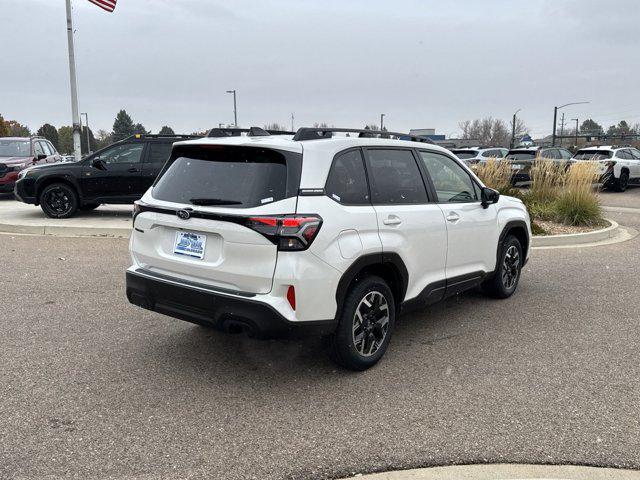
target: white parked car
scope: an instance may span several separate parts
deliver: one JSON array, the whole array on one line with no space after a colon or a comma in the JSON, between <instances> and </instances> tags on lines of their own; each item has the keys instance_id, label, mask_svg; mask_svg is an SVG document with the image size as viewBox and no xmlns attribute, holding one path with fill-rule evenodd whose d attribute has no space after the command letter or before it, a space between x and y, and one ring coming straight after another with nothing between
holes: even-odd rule
<instances>
[{"instance_id":1,"label":"white parked car","mask_svg":"<svg viewBox=\"0 0 640 480\"><path fill-rule=\"evenodd\" d=\"M571 161L597 161L601 182L604 187L613 189L620 192L624 192L627 188L629 184L640 184L640 151L632 147L602 146L595 147L586 147L577 151Z\"/></svg>"},{"instance_id":2,"label":"white parked car","mask_svg":"<svg viewBox=\"0 0 640 480\"><path fill-rule=\"evenodd\" d=\"M459 159L463 160L466 164L471 165L481 163L485 163L490 159L500 159L505 157L509 151L507 148L497 147L469 147L467 148L456 148L451 150Z\"/></svg>"},{"instance_id":3,"label":"white parked car","mask_svg":"<svg viewBox=\"0 0 640 480\"><path fill-rule=\"evenodd\" d=\"M386 351L399 313L430 304L479 285L491 296L505 299L514 293L529 252L531 234L529 216L522 202L485 187L472 171L446 149L425 142L397 140L402 134L344 129L301 128L292 139L269 135L257 128L248 136L200 139L175 143L170 157L152 188L136 203L130 246L132 265L127 271L127 297L132 304L194 323L259 336L309 331L328 336L331 356L344 367L361 371L375 364Z\"/></svg>"}]
</instances>

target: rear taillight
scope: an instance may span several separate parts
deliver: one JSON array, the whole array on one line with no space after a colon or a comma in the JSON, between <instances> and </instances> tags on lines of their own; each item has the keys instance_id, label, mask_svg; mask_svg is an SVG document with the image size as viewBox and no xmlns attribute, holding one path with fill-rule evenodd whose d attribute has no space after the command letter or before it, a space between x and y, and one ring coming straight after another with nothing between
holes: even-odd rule
<instances>
[{"instance_id":1,"label":"rear taillight","mask_svg":"<svg viewBox=\"0 0 640 480\"><path fill-rule=\"evenodd\" d=\"M263 235L278 246L278 250L289 251L298 251L307 249L316 237L322 223L322 219L316 215L288 215L286 216L255 216L247 218L246 226L258 232Z\"/></svg>"},{"instance_id":2,"label":"rear taillight","mask_svg":"<svg viewBox=\"0 0 640 480\"><path fill-rule=\"evenodd\" d=\"M608 161L604 163L606 165L608 170L612 170L616 163L615 161Z\"/></svg>"}]
</instances>

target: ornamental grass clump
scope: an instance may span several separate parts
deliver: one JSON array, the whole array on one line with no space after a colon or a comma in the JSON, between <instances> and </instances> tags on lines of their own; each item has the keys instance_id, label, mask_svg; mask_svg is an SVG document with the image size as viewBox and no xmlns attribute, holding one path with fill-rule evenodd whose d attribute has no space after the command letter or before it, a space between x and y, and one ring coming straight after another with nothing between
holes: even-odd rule
<instances>
[{"instance_id":1,"label":"ornamental grass clump","mask_svg":"<svg viewBox=\"0 0 640 480\"><path fill-rule=\"evenodd\" d=\"M498 191L502 194L509 195L516 195L516 190L512 184L512 171L510 163L507 161L492 158L483 163L480 163L474 166L473 169L477 175L487 187L492 188Z\"/></svg>"},{"instance_id":2,"label":"ornamental grass clump","mask_svg":"<svg viewBox=\"0 0 640 480\"><path fill-rule=\"evenodd\" d=\"M558 198L559 193L566 181L567 171L567 167L566 163L559 163L539 157L533 163L530 171L531 185L529 192L530 200L535 203L546 203L551 202Z\"/></svg>"},{"instance_id":3,"label":"ornamental grass clump","mask_svg":"<svg viewBox=\"0 0 640 480\"><path fill-rule=\"evenodd\" d=\"M555 221L568 225L583 226L597 226L604 223L601 209L598 198L597 191L594 186L598 179L597 166L595 162L575 162L567 172L564 187L554 202Z\"/></svg>"}]
</instances>

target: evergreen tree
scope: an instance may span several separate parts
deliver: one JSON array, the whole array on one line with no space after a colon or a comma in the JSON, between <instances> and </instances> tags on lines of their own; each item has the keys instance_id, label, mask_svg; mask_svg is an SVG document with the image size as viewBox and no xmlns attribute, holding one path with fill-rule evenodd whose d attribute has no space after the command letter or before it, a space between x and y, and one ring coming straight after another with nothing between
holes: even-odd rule
<instances>
[{"instance_id":1,"label":"evergreen tree","mask_svg":"<svg viewBox=\"0 0 640 480\"><path fill-rule=\"evenodd\" d=\"M130 136L135 133L135 127L131 118L123 108L117 114L113 125L113 129L112 136L114 141L118 141Z\"/></svg>"},{"instance_id":2,"label":"evergreen tree","mask_svg":"<svg viewBox=\"0 0 640 480\"><path fill-rule=\"evenodd\" d=\"M58 151L59 149L58 136L58 132L56 128L50 124L46 123L40 127L37 132L37 135L41 136L45 138L51 142Z\"/></svg>"},{"instance_id":3,"label":"evergreen tree","mask_svg":"<svg viewBox=\"0 0 640 480\"><path fill-rule=\"evenodd\" d=\"M89 153L89 150L94 153L97 149L97 145L96 140L91 129L88 129L89 135L89 144L90 148L87 150L87 127L83 125L81 136L81 152L84 156Z\"/></svg>"},{"instance_id":4,"label":"evergreen tree","mask_svg":"<svg viewBox=\"0 0 640 480\"><path fill-rule=\"evenodd\" d=\"M160 129L159 134L162 135L174 135L175 133L173 129L171 127L167 126L164 126Z\"/></svg>"},{"instance_id":5,"label":"evergreen tree","mask_svg":"<svg viewBox=\"0 0 640 480\"><path fill-rule=\"evenodd\" d=\"M58 130L58 151L63 154L73 154L73 137L72 139L73 132L73 128L70 126L61 126Z\"/></svg>"},{"instance_id":6,"label":"evergreen tree","mask_svg":"<svg viewBox=\"0 0 640 480\"><path fill-rule=\"evenodd\" d=\"M148 134L152 132L146 130L144 126L140 123L136 123L133 128L134 132L132 133L137 134Z\"/></svg>"}]
</instances>

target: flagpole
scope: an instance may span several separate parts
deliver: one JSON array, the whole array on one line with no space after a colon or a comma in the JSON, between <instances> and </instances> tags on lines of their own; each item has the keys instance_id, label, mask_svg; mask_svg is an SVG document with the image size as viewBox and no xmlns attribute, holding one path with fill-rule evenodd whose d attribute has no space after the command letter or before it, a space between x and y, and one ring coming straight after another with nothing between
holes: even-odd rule
<instances>
[{"instance_id":1,"label":"flagpole","mask_svg":"<svg viewBox=\"0 0 640 480\"><path fill-rule=\"evenodd\" d=\"M72 19L71 4L71 0L66 0L67 27L68 41L69 65L70 76L71 96L73 127L73 136L74 156L76 161L81 160L80 119L78 106L77 91L74 48Z\"/></svg>"}]
</instances>

